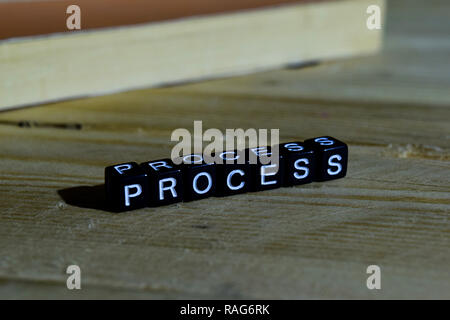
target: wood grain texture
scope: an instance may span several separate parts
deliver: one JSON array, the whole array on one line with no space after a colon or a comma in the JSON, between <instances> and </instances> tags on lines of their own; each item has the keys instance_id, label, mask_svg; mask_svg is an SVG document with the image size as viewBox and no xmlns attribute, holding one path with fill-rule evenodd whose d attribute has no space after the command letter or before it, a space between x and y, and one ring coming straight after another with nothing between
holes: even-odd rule
<instances>
[{"instance_id":1,"label":"wood grain texture","mask_svg":"<svg viewBox=\"0 0 450 320\"><path fill-rule=\"evenodd\" d=\"M442 1L392 1L389 5L386 51L377 56L324 64L302 69L283 70L242 77L160 89L144 90L0 113L0 297L9 298L278 298L450 298L450 163L450 91L449 45L447 40L449 3ZM167 156L170 151L170 133L177 127L191 128L197 119L203 120L204 128L280 128L281 140L288 141L329 134L349 143L349 170L346 179L223 198L212 198L195 202L114 214L102 210L98 186L103 180L103 168L107 165L131 160L144 161ZM65 289L65 267L76 263L82 268L82 290L75 292ZM382 290L372 292L366 288L366 267L371 264L380 265L382 272ZM421 17L425 5L428 14Z\"/></svg>"}]
</instances>

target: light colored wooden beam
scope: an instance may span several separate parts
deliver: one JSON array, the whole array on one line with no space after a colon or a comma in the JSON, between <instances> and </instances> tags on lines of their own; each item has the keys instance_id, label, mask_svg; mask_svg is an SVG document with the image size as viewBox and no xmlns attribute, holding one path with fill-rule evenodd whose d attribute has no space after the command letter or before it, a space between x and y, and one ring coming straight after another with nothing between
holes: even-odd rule
<instances>
[{"instance_id":1,"label":"light colored wooden beam","mask_svg":"<svg viewBox=\"0 0 450 320\"><path fill-rule=\"evenodd\" d=\"M382 30L367 30L366 25L366 9L369 4L377 3L383 7L384 0L348 0L286 6L268 10L259 10L214 16L96 31L23 39L12 41L0 42L0 109L17 107L71 98L104 94L138 88L156 86L172 83L213 78L280 68L288 64L316 60L341 58L374 53L381 47Z\"/></svg>"}]
</instances>

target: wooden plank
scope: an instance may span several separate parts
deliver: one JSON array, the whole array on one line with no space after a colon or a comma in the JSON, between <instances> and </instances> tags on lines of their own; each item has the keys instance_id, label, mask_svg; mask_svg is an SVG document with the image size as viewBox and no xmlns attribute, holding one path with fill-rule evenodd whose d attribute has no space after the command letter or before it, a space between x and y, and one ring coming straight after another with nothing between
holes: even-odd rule
<instances>
[{"instance_id":1,"label":"wooden plank","mask_svg":"<svg viewBox=\"0 0 450 320\"><path fill-rule=\"evenodd\" d=\"M54 104L35 108L0 113L0 281L0 297L139 298L450 298L450 225L449 104L450 68L446 62L450 47L443 41L448 33L433 28L449 5L444 1L426 2L431 13L420 34L407 34L415 14L423 12L418 1L396 1L390 11L387 49L382 55L326 64L298 70L286 70L170 88L152 89ZM282 141L329 134L346 141L350 147L348 176L340 180L223 198L212 198L194 202L117 214L102 211L98 185L103 182L103 168L110 163L133 160L144 161L167 156L170 151L170 133L177 127L191 128L194 120L202 119L205 128L280 128ZM65 267L76 263L82 268L82 290L76 292L65 289ZM382 273L382 290L369 291L366 287L366 269L369 264L380 265ZM405 4L411 8L407 16L402 14Z\"/></svg>"}]
</instances>

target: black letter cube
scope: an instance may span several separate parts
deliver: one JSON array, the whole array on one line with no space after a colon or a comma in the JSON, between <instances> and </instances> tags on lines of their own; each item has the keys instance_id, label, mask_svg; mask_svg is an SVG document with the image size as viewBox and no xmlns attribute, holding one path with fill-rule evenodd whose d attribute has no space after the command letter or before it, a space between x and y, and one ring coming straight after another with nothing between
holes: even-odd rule
<instances>
[{"instance_id":1,"label":"black letter cube","mask_svg":"<svg viewBox=\"0 0 450 320\"><path fill-rule=\"evenodd\" d=\"M315 174L316 159L314 150L305 146L303 142L292 142L288 143L279 144L279 151L285 163L284 170L285 170L284 185L289 186L309 183L312 182Z\"/></svg>"},{"instance_id":2,"label":"black letter cube","mask_svg":"<svg viewBox=\"0 0 450 320\"><path fill-rule=\"evenodd\" d=\"M216 187L216 165L213 163L206 163L204 160L202 155L194 154L182 157L180 167L182 171L184 190L184 201L191 201L206 198L215 195Z\"/></svg>"},{"instance_id":3,"label":"black letter cube","mask_svg":"<svg viewBox=\"0 0 450 320\"><path fill-rule=\"evenodd\" d=\"M250 166L251 178L250 191L259 191L277 188L281 187L283 185L284 171L284 165L282 156L273 154L271 146L258 147L245 149L247 164Z\"/></svg>"},{"instance_id":4,"label":"black letter cube","mask_svg":"<svg viewBox=\"0 0 450 320\"><path fill-rule=\"evenodd\" d=\"M147 204L148 183L146 174L138 164L133 162L110 166L105 168L105 185L108 204L114 211L123 211L145 207Z\"/></svg>"},{"instance_id":5,"label":"black letter cube","mask_svg":"<svg viewBox=\"0 0 450 320\"><path fill-rule=\"evenodd\" d=\"M218 159L216 159L217 177L217 195L222 196L226 196L248 192L250 185L250 166L245 163L245 155L242 151L234 150L230 151L225 151L212 155Z\"/></svg>"},{"instance_id":6,"label":"black letter cube","mask_svg":"<svg viewBox=\"0 0 450 320\"><path fill-rule=\"evenodd\" d=\"M324 136L306 140L305 145L311 148L316 152L317 158L317 166L315 178L315 181L323 181L340 178L346 176L348 156L348 148L346 144L330 136Z\"/></svg>"},{"instance_id":7,"label":"black letter cube","mask_svg":"<svg viewBox=\"0 0 450 320\"><path fill-rule=\"evenodd\" d=\"M142 163L141 166L147 174L149 186L149 196L148 194L149 206L153 207L158 206L165 205L182 201L183 197L183 186L181 170L179 166L174 165L170 159L163 159Z\"/></svg>"}]
</instances>

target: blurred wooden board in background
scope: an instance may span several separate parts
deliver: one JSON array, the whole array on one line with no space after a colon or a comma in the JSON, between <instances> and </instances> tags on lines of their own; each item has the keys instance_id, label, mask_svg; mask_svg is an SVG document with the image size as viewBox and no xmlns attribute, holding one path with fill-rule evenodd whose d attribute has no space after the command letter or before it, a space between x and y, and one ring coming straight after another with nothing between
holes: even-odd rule
<instances>
[{"instance_id":1,"label":"blurred wooden board in background","mask_svg":"<svg viewBox=\"0 0 450 320\"><path fill-rule=\"evenodd\" d=\"M181 9L192 2L181 1L186 5L172 7L163 1L164 5L156 8L161 11L149 23L62 33L7 39L0 42L0 110L110 93L234 75L239 75L280 68L290 64L304 63L313 60L324 60L372 54L380 49L383 31L366 29L366 8L371 4L377 4L384 10L384 0L296 1L282 0L247 0L236 6L219 4L229 1L215 0L204 9L225 13L190 16L190 11L185 12L186 18L159 21L156 17L179 17ZM97 6L82 7L81 17L89 16ZM277 6L258 6L272 2L276 4L283 2L288 4ZM251 4L256 8L249 10L237 10L241 6L245 9ZM207 6L205 0L195 0L200 5ZM66 18L65 11L59 11L62 18ZM168 3L176 4L181 0L172 0ZM0 27L10 30L6 21L6 27ZM59 5L60 1L52 2Z\"/></svg>"},{"instance_id":2,"label":"blurred wooden board in background","mask_svg":"<svg viewBox=\"0 0 450 320\"><path fill-rule=\"evenodd\" d=\"M186 1L182 0L75 0L31 0L26 1L16 0L0 0L0 39L48 34L60 32L74 32L67 29L66 19L70 15L65 13L70 5L77 5L82 11L82 30L86 30L109 27L132 25L198 16L215 14L266 7L277 6L285 4L315 2L320 0L193 0ZM338 1L336 0L321 0L325 1Z\"/></svg>"},{"instance_id":3,"label":"blurred wooden board in background","mask_svg":"<svg viewBox=\"0 0 450 320\"><path fill-rule=\"evenodd\" d=\"M152 89L54 104L33 108L0 113L0 298L7 298L285 298L450 298L450 186L450 113L449 18L450 7L447 1L415 1L389 2L386 49L381 55L312 66L308 68L275 71L255 75L168 88ZM214 198L164 207L144 209L121 214L112 214L101 209L97 185L103 183L103 170L106 165L130 160L144 161L168 156L171 148L169 141L172 130L181 127L191 128L194 120L203 120L204 128L280 128L282 142L329 134L349 143L349 176L340 180L223 198ZM82 271L82 290L66 290L66 266L78 264ZM366 286L366 267L372 264L381 266L382 289L370 291Z\"/></svg>"}]
</instances>

